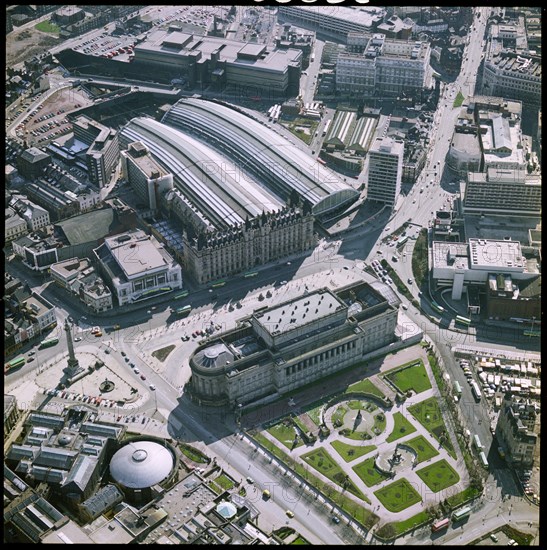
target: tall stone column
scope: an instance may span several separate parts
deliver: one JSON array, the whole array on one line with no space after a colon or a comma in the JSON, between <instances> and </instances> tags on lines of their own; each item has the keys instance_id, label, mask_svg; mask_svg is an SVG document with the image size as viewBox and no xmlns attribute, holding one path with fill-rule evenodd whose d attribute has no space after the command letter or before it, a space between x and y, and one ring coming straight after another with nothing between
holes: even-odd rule
<instances>
[{"instance_id":1,"label":"tall stone column","mask_svg":"<svg viewBox=\"0 0 547 550\"><path fill-rule=\"evenodd\" d=\"M67 345L69 353L68 366L64 369L68 376L68 378L72 378L76 374L79 369L79 363L75 356L73 342L72 338L71 329L67 319L65 319L64 329L66 334Z\"/></svg>"}]
</instances>

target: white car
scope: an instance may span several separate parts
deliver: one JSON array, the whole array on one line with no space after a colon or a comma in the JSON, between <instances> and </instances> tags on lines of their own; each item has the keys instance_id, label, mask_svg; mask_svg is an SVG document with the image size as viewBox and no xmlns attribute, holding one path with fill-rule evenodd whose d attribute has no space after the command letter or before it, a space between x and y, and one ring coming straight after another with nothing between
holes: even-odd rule
<instances>
[{"instance_id":1,"label":"white car","mask_svg":"<svg viewBox=\"0 0 547 550\"><path fill-rule=\"evenodd\" d=\"M403 310L408 310L408 306L406 304L402 304L401 306Z\"/></svg>"},{"instance_id":2,"label":"white car","mask_svg":"<svg viewBox=\"0 0 547 550\"><path fill-rule=\"evenodd\" d=\"M137 368L134 369L135 374L139 374L140 372L141 371Z\"/></svg>"},{"instance_id":3,"label":"white car","mask_svg":"<svg viewBox=\"0 0 547 550\"><path fill-rule=\"evenodd\" d=\"M156 390L156 386L154 384L150 384L149 386L150 390Z\"/></svg>"},{"instance_id":4,"label":"white car","mask_svg":"<svg viewBox=\"0 0 547 550\"><path fill-rule=\"evenodd\" d=\"M75 343L76 342L80 342L82 339L82 338L78 336L74 338Z\"/></svg>"}]
</instances>

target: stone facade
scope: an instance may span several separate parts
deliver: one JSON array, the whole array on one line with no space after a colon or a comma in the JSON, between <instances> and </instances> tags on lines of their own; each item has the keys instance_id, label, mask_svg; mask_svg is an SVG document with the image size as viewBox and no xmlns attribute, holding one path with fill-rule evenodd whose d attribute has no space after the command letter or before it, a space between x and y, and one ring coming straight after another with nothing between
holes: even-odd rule
<instances>
[{"instance_id":1,"label":"stone facade","mask_svg":"<svg viewBox=\"0 0 547 550\"><path fill-rule=\"evenodd\" d=\"M183 235L183 262L187 273L193 277L196 282L202 284L254 268L259 265L310 249L316 244L313 229L314 219L308 209L293 208L289 207L275 213L263 214L238 226L225 230L217 231L209 234L201 233L196 236Z\"/></svg>"},{"instance_id":2,"label":"stone facade","mask_svg":"<svg viewBox=\"0 0 547 550\"><path fill-rule=\"evenodd\" d=\"M335 292L323 288L259 312L241 321L237 327L198 347L190 359L192 374L189 391L193 398L200 403L212 405L234 405L247 403L269 396L281 395L358 363L364 355L394 342L398 309L367 283L354 283Z\"/></svg>"}]
</instances>

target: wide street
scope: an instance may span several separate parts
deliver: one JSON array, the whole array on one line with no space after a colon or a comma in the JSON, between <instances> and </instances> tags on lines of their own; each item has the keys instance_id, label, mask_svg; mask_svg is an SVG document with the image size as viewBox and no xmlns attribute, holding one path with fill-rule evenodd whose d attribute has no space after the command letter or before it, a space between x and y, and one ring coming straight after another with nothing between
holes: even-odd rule
<instances>
[{"instance_id":1,"label":"wide street","mask_svg":"<svg viewBox=\"0 0 547 550\"><path fill-rule=\"evenodd\" d=\"M130 414L149 412L152 408L165 418L170 436L208 447L204 450L242 481L250 475L256 484L246 486L251 501L260 511L260 526L266 529L289 524L315 544L355 543L357 535L344 525L335 526L330 520L330 511L320 498L316 501L281 472L275 461L271 463L244 438L234 433L231 419L220 413L205 413L187 399L182 390L190 375L188 360L199 338L183 342L180 337L210 326L212 320L224 330L234 327L236 320L249 314L256 308L281 302L301 294L306 290L323 286L338 287L357 280L374 280L362 268L374 259L386 258L404 283L413 278L411 263L413 240L409 240L403 252L381 241L409 219L412 224L406 232L414 238L422 227L428 227L435 211L448 206L459 187L444 166L455 123L461 108L452 105L459 90L467 98L473 93L482 50L485 25L490 8L480 8L482 15L470 31L461 72L455 82L445 85L435 115L426 167L406 197L401 197L390 218L380 217L374 222L349 232L337 240L321 240L313 251L260 268L255 279L236 277L212 293L206 288L196 289L181 304L191 303L193 309L187 319L176 319L170 308L177 304L168 298L134 309L122 309L101 315L92 315L79 303L40 275L31 274L17 261L8 264L5 270L22 279L56 306L58 326L55 333L62 339L58 346L42 350L27 346L20 353L36 350L36 360L6 377L6 393L23 383L66 348L62 324L68 316L74 318L74 335L83 339L74 343L76 351L97 347L102 354L107 347L129 378L134 377L145 391L153 383L157 390L147 392L148 400ZM408 308L404 314L420 327L434 346L452 381L459 380L463 390L460 408L468 428L478 435L487 450L492 447L491 418L484 401L476 402L451 350L458 343L517 351L524 347L513 331L470 331L466 334L440 327L426 317L405 298L400 298ZM537 516L537 509L519 497L519 490L510 470L499 461L491 469L487 484L487 494L463 530L453 528L433 542L465 544L487 531L508 522ZM317 41L314 61L302 83L304 102L310 102L323 44ZM397 540L397 544L431 544L431 534L425 529ZM427 314L436 315L414 284L406 284ZM177 346L163 363L152 357L151 352L171 344ZM120 355L123 350L146 377L146 382L141 382ZM270 488L273 496L270 501L262 501L260 488ZM93 337L88 330L95 325L104 328L100 338ZM289 509L296 514L290 521L284 512ZM511 500L502 500L500 494L512 495ZM279 127L277 131L285 137L289 132ZM122 326L117 332L109 329L115 324Z\"/></svg>"}]
</instances>

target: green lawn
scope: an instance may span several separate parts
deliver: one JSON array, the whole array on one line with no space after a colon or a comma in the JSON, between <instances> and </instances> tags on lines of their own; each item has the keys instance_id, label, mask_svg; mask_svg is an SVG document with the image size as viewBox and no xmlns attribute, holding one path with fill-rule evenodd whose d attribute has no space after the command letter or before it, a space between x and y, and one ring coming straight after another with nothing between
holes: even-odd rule
<instances>
[{"instance_id":1,"label":"green lawn","mask_svg":"<svg viewBox=\"0 0 547 550\"><path fill-rule=\"evenodd\" d=\"M363 499L363 495L361 492L346 476L336 461L324 448L319 448L300 456L303 460L333 482L349 491L359 498Z\"/></svg>"},{"instance_id":2,"label":"green lawn","mask_svg":"<svg viewBox=\"0 0 547 550\"><path fill-rule=\"evenodd\" d=\"M293 449L293 443L296 433L295 428L291 425L287 426L283 421L266 430L279 441L289 449ZM294 449L304 444L299 436L297 444L294 447Z\"/></svg>"},{"instance_id":3,"label":"green lawn","mask_svg":"<svg viewBox=\"0 0 547 550\"><path fill-rule=\"evenodd\" d=\"M416 431L416 429L400 412L396 412L393 414L394 422L394 428L392 433L387 437L386 442L392 442L398 439Z\"/></svg>"},{"instance_id":4,"label":"green lawn","mask_svg":"<svg viewBox=\"0 0 547 550\"><path fill-rule=\"evenodd\" d=\"M310 544L306 539L299 535L292 543L289 544L293 545L308 545Z\"/></svg>"},{"instance_id":5,"label":"green lawn","mask_svg":"<svg viewBox=\"0 0 547 550\"><path fill-rule=\"evenodd\" d=\"M332 424L336 427L342 426L344 417L347 411L346 407L342 405L341 405L337 407L336 411L332 414L331 419Z\"/></svg>"},{"instance_id":6,"label":"green lawn","mask_svg":"<svg viewBox=\"0 0 547 550\"><path fill-rule=\"evenodd\" d=\"M421 497L412 486L409 481L404 478L390 484L385 487L374 492L374 493L386 509L391 512L399 512L421 501Z\"/></svg>"},{"instance_id":7,"label":"green lawn","mask_svg":"<svg viewBox=\"0 0 547 550\"><path fill-rule=\"evenodd\" d=\"M253 438L289 467L291 468L319 491L325 494L334 502L350 515L369 529L378 522L379 518L370 510L357 503L345 493L337 490L331 483L321 480L301 464L292 458L280 448L260 433L252 434ZM370 500L363 494L363 500L370 505Z\"/></svg>"},{"instance_id":8,"label":"green lawn","mask_svg":"<svg viewBox=\"0 0 547 550\"><path fill-rule=\"evenodd\" d=\"M462 91L459 91L453 103L453 106L456 107L460 107L463 103L465 98L461 92Z\"/></svg>"},{"instance_id":9,"label":"green lawn","mask_svg":"<svg viewBox=\"0 0 547 550\"><path fill-rule=\"evenodd\" d=\"M315 407L306 411L306 412L311 420L318 426L320 425L320 420L319 415L320 411L323 406L322 404L320 405Z\"/></svg>"},{"instance_id":10,"label":"green lawn","mask_svg":"<svg viewBox=\"0 0 547 550\"><path fill-rule=\"evenodd\" d=\"M463 491L451 496L446 499L448 505L452 510L467 501L478 496L481 492L480 490L474 487L468 487Z\"/></svg>"},{"instance_id":11,"label":"green lawn","mask_svg":"<svg viewBox=\"0 0 547 550\"><path fill-rule=\"evenodd\" d=\"M224 474L222 474L213 480L219 485L219 486L226 490L231 490L234 486L234 482L228 477Z\"/></svg>"},{"instance_id":12,"label":"green lawn","mask_svg":"<svg viewBox=\"0 0 547 550\"><path fill-rule=\"evenodd\" d=\"M59 33L60 29L57 25L52 23L48 21L43 21L34 26L37 30L48 33Z\"/></svg>"},{"instance_id":13,"label":"green lawn","mask_svg":"<svg viewBox=\"0 0 547 550\"><path fill-rule=\"evenodd\" d=\"M338 441L334 441L330 443L333 447L342 457L347 463L366 454L376 449L376 446L372 445L356 446L351 445Z\"/></svg>"},{"instance_id":14,"label":"green lawn","mask_svg":"<svg viewBox=\"0 0 547 550\"><path fill-rule=\"evenodd\" d=\"M369 379L365 379L355 383L351 385L346 389L345 393L352 392L363 392L372 394L377 396L383 399L385 396Z\"/></svg>"},{"instance_id":15,"label":"green lawn","mask_svg":"<svg viewBox=\"0 0 547 550\"><path fill-rule=\"evenodd\" d=\"M197 449L189 445L181 443L179 444L179 448L183 454L193 461L199 463L207 464L209 461L208 457L202 453Z\"/></svg>"},{"instance_id":16,"label":"green lawn","mask_svg":"<svg viewBox=\"0 0 547 550\"><path fill-rule=\"evenodd\" d=\"M411 447L416 451L417 455L417 463L425 461L438 455L439 453L425 438L425 437L421 435L417 437L405 442L404 445Z\"/></svg>"},{"instance_id":17,"label":"green lawn","mask_svg":"<svg viewBox=\"0 0 547 550\"><path fill-rule=\"evenodd\" d=\"M429 521L429 514L425 511L423 511L403 521L384 524L377 532L377 536L385 538L394 538L414 527Z\"/></svg>"},{"instance_id":18,"label":"green lawn","mask_svg":"<svg viewBox=\"0 0 547 550\"><path fill-rule=\"evenodd\" d=\"M431 388L431 384L424 365L420 359L415 365L384 375L389 380L398 388L401 393L405 393L409 390L413 390L417 394L427 390Z\"/></svg>"},{"instance_id":19,"label":"green lawn","mask_svg":"<svg viewBox=\"0 0 547 550\"><path fill-rule=\"evenodd\" d=\"M170 345L163 348L161 348L152 352L151 355L160 361L163 362L171 352L175 349L176 345Z\"/></svg>"},{"instance_id":20,"label":"green lawn","mask_svg":"<svg viewBox=\"0 0 547 550\"><path fill-rule=\"evenodd\" d=\"M379 408L374 404L369 401L363 400L352 400L348 402L348 406L350 409L357 410L365 410L369 412L371 412Z\"/></svg>"},{"instance_id":21,"label":"green lawn","mask_svg":"<svg viewBox=\"0 0 547 550\"><path fill-rule=\"evenodd\" d=\"M353 469L364 483L367 487L371 487L389 478L389 476L381 472L375 468L374 463L375 461L374 456L365 460L353 468Z\"/></svg>"},{"instance_id":22,"label":"green lawn","mask_svg":"<svg viewBox=\"0 0 547 550\"><path fill-rule=\"evenodd\" d=\"M415 472L434 493L453 485L458 482L460 478L456 471L449 465L445 459L443 459Z\"/></svg>"},{"instance_id":23,"label":"green lawn","mask_svg":"<svg viewBox=\"0 0 547 550\"><path fill-rule=\"evenodd\" d=\"M421 402L408 407L407 411L413 415L444 447L454 459L456 456L446 429L439 406L437 397L431 397Z\"/></svg>"}]
</instances>

